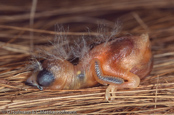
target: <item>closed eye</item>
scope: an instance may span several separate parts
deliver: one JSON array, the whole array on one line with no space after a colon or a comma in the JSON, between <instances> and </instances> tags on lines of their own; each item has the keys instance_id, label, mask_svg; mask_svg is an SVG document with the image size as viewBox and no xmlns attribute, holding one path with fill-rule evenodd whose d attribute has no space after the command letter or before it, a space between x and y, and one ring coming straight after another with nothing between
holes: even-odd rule
<instances>
[{"instance_id":1,"label":"closed eye","mask_svg":"<svg viewBox=\"0 0 174 115\"><path fill-rule=\"evenodd\" d=\"M51 85L54 81L55 78L53 74L47 70L45 69L42 70L42 72L41 70L37 76L37 82L39 85L40 86L47 86Z\"/></svg>"}]
</instances>

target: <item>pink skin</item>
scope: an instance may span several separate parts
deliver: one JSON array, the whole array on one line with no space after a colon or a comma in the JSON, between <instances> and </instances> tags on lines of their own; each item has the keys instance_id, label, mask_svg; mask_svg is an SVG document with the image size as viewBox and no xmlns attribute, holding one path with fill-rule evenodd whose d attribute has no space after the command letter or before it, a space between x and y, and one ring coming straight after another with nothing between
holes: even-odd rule
<instances>
[{"instance_id":1,"label":"pink skin","mask_svg":"<svg viewBox=\"0 0 174 115\"><path fill-rule=\"evenodd\" d=\"M114 91L118 89L129 88L137 88L140 83L140 79L148 75L152 69L152 57L149 38L147 34L143 34L140 36L129 36L118 38L106 43L101 44L95 47L89 52L87 56L80 60L78 65L73 65L69 62L65 60L64 61L56 60L48 61L50 60L45 60L43 64L42 63L42 67L49 71L53 74L55 78L54 82L48 87L43 87L49 89L76 89L88 87L91 87L99 83L105 85L110 84L106 90L106 95L105 97L108 102L110 100L110 96L109 92ZM37 73L33 74L28 80L31 84L31 78L32 76L32 82L38 85L36 82Z\"/></svg>"},{"instance_id":2,"label":"pink skin","mask_svg":"<svg viewBox=\"0 0 174 115\"><path fill-rule=\"evenodd\" d=\"M104 47L99 49L100 46L98 46L92 51L96 50L97 52L101 52L100 50L104 49L106 50L99 54L101 55L96 55L92 61L97 61L100 67L100 71L102 71L102 75L100 75L104 77L107 76L112 77L116 79L120 78L124 80L124 82L120 83L116 83L104 80L99 77L94 70L95 70L94 65L95 67L94 62L91 71L93 71L93 74L96 80L101 84L109 84L108 88L106 90L106 100L109 100L110 95L109 92L112 91L119 89L130 88L137 88L140 83L140 79L148 75L152 69L152 57L150 43L149 38L147 34L144 34L140 36L135 36L129 37L119 38L109 43L105 46ZM110 48L108 50L107 46L108 47Z\"/></svg>"}]
</instances>

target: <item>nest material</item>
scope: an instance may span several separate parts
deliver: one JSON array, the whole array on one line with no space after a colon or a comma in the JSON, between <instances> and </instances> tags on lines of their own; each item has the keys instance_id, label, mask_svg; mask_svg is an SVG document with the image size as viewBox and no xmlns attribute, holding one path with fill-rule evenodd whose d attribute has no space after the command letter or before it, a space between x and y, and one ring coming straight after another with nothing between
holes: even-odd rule
<instances>
[{"instance_id":1,"label":"nest material","mask_svg":"<svg viewBox=\"0 0 174 115\"><path fill-rule=\"evenodd\" d=\"M0 34L0 94L0 110L4 112L27 112L35 111L36 112L60 111L67 112L95 114L137 114L141 113L148 114L170 114L174 113L174 63L174 14L173 12L174 2L170 0L138 1L108 1L104 0L96 1L81 1L77 0L73 1L58 1L54 0L48 1L38 1L36 6L30 1L14 0L6 0L9 2L2 2L0 10L1 11L0 26L1 31ZM104 101L104 97L106 86L101 86L77 90L65 90L47 91L49 90L40 91L32 87L24 85L24 82L31 72L24 69L32 54L37 54L38 52L34 49L45 47L49 49L46 45L48 44L48 41L54 41L55 35L58 35L62 33L54 31L54 24L63 24L65 28L69 26L69 32L65 33L68 37L72 41L80 36L85 36L89 34L87 27L90 29L90 36L95 37L101 34L97 32L98 24L103 23L109 28L113 28L113 26L118 19L121 24L122 29L118 36L125 34L133 34L148 33L152 43L152 51L154 55L154 65L153 70L149 76L142 80L139 87L132 89L125 89L117 91L115 98L116 102L110 103ZM36 11L32 12L35 7Z\"/></svg>"}]
</instances>

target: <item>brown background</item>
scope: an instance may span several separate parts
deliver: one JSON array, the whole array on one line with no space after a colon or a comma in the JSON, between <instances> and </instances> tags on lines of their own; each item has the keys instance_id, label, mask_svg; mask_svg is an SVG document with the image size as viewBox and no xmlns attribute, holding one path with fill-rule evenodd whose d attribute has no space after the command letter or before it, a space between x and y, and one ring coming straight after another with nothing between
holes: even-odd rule
<instances>
[{"instance_id":1,"label":"brown background","mask_svg":"<svg viewBox=\"0 0 174 115\"><path fill-rule=\"evenodd\" d=\"M77 113L106 114L138 114L142 113L147 114L170 114L174 113L173 105L174 106L173 94L174 92L174 41L174 0L94 0L37 0L35 15L32 19L31 14L31 9L35 7L32 4L32 0L1 0L0 3L0 97L0 110L7 111L18 111L16 110L25 111L38 111L42 110L51 111L58 111L62 110L69 111L76 111ZM25 70L25 66L31 57L31 52L37 54L36 49L43 47L48 44L48 41L53 41L55 37L55 33L59 34L56 25L62 25L65 29L69 28L67 34L69 39L71 38L76 39L83 35L87 35L89 30L91 32L91 36L94 37L98 34L99 24L103 24L110 30L115 27L120 28L118 36L125 34L134 34L149 33L150 39L152 42L152 51L154 55L154 68L150 75L142 81L139 87L134 89L126 89L118 91L115 98L117 101L113 103L110 103L103 101L106 86L101 86L79 90L51 91L40 91L32 87L24 85L24 82L30 72ZM30 22L34 20L33 24Z\"/></svg>"}]
</instances>

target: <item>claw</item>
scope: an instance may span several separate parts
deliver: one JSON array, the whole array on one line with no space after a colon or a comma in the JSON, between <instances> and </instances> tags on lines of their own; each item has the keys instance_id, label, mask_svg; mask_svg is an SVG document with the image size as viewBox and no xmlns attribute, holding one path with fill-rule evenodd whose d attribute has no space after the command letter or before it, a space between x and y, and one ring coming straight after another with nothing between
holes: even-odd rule
<instances>
[{"instance_id":1,"label":"claw","mask_svg":"<svg viewBox=\"0 0 174 115\"><path fill-rule=\"evenodd\" d=\"M114 92L115 91L117 90L117 86L111 85L109 85L106 90L105 96L105 100L108 102L113 102L114 99L110 97L116 96ZM111 92L111 93L110 94L110 92Z\"/></svg>"}]
</instances>

